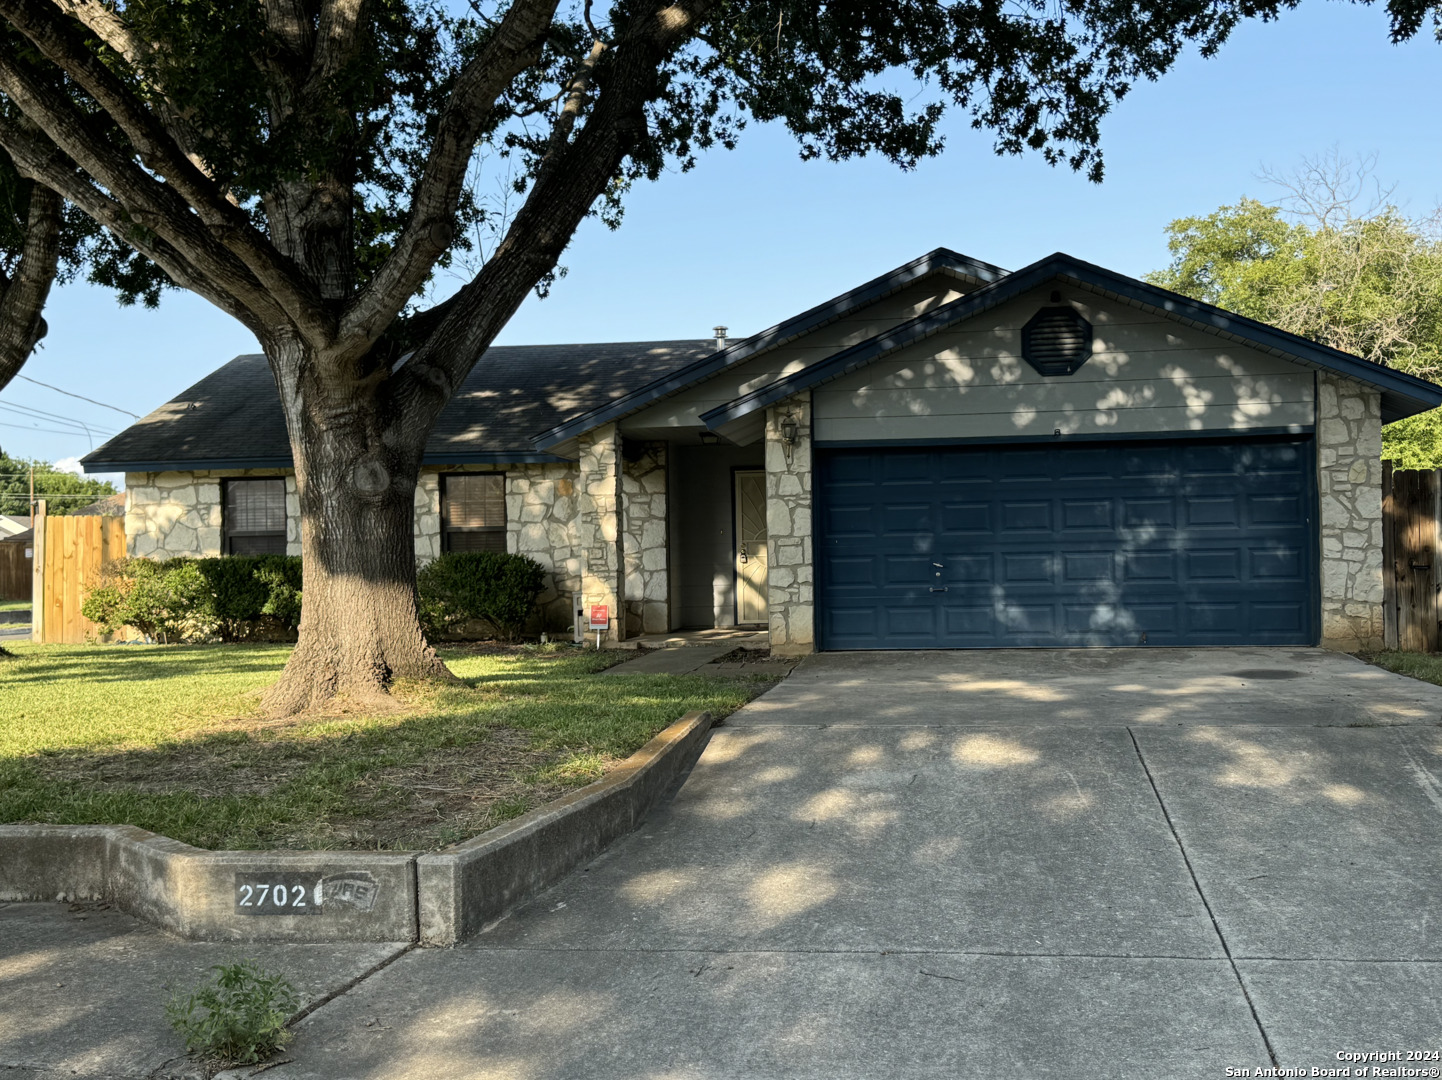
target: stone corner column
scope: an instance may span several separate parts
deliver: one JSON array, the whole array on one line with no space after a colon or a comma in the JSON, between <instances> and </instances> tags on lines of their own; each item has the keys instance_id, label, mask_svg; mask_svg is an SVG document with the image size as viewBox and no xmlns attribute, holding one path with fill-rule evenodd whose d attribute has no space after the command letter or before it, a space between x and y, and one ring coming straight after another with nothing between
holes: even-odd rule
<instances>
[{"instance_id":1,"label":"stone corner column","mask_svg":"<svg viewBox=\"0 0 1442 1080\"><path fill-rule=\"evenodd\" d=\"M771 650L778 655L805 655L815 651L814 618L814 563L812 535L812 469L811 396L809 390L766 409L765 444L768 545L768 609ZM782 421L789 414L797 423L796 443L788 448L782 437Z\"/></svg>"},{"instance_id":2,"label":"stone corner column","mask_svg":"<svg viewBox=\"0 0 1442 1080\"><path fill-rule=\"evenodd\" d=\"M615 424L607 424L579 436L578 538L582 565L581 582L582 594L587 608L594 604L606 604L610 612L610 628L603 636L603 643L618 644L625 631L622 542L622 476L619 431ZM594 641L594 631L588 635Z\"/></svg>"},{"instance_id":3,"label":"stone corner column","mask_svg":"<svg viewBox=\"0 0 1442 1080\"><path fill-rule=\"evenodd\" d=\"M648 442L644 454L635 461L622 463L622 522L626 635L633 636L645 633L664 633L670 629L668 541L667 443Z\"/></svg>"},{"instance_id":4,"label":"stone corner column","mask_svg":"<svg viewBox=\"0 0 1442 1080\"><path fill-rule=\"evenodd\" d=\"M1332 373L1318 373L1317 454L1321 557L1321 645L1329 649L1352 652L1383 647L1383 601L1380 392Z\"/></svg>"}]
</instances>

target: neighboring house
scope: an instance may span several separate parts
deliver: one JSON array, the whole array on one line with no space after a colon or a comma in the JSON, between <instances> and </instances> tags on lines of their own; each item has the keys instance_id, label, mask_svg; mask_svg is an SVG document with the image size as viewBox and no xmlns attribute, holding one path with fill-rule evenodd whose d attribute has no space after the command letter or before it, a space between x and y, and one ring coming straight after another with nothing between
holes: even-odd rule
<instances>
[{"instance_id":1,"label":"neighboring house","mask_svg":"<svg viewBox=\"0 0 1442 1080\"><path fill-rule=\"evenodd\" d=\"M0 514L0 540L15 536L32 529L32 518L27 515L8 515Z\"/></svg>"},{"instance_id":2,"label":"neighboring house","mask_svg":"<svg viewBox=\"0 0 1442 1080\"><path fill-rule=\"evenodd\" d=\"M121 516L127 513L127 502L125 492L121 491L105 497L81 508L71 511L70 516Z\"/></svg>"},{"instance_id":3,"label":"neighboring house","mask_svg":"<svg viewBox=\"0 0 1442 1080\"><path fill-rule=\"evenodd\" d=\"M447 550L508 550L537 558L552 574L545 600L554 623L569 624L571 593L621 613L610 635L747 624L768 628L774 650L1100 645L1379 645L1382 633L1380 426L1442 404L1441 387L1060 254L1013 273L940 249L745 340L490 348L437 422L416 494L415 543L421 561ZM298 550L298 510L281 407L263 357L240 356L85 458L87 471L127 473L127 538L137 556Z\"/></svg>"}]
</instances>

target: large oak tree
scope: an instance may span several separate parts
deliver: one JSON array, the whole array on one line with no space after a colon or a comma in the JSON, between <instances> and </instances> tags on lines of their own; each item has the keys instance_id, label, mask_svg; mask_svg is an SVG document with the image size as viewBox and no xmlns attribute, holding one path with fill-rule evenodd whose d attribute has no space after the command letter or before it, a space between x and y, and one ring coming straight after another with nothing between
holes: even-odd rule
<instances>
[{"instance_id":1,"label":"large oak tree","mask_svg":"<svg viewBox=\"0 0 1442 1080\"><path fill-rule=\"evenodd\" d=\"M253 331L267 354L287 420L301 505L305 585L300 641L267 702L278 713L302 709L334 694L373 695L395 677L447 677L415 620L412 498L429 429L446 402L531 289L547 289L576 227L593 212L615 223L626 188L719 142L729 146L746 119L782 121L809 157L879 153L904 168L942 150L940 123L949 108L994 132L999 152L1033 151L1099 178L1098 122L1134 81L1160 76L1189 41L1213 52L1242 18L1270 18L1297 0L613 0L470 0L469 6L405 0L0 0L0 142L23 174L41 182ZM466 246L476 224L494 230L494 244L469 254L475 273L448 302L427 308L420 300L436 267ZM513 170L515 212L498 216L467 182L476 161L501 159ZM1416 34L1434 6L1421 0L1391 0L1394 37Z\"/></svg>"}]
</instances>

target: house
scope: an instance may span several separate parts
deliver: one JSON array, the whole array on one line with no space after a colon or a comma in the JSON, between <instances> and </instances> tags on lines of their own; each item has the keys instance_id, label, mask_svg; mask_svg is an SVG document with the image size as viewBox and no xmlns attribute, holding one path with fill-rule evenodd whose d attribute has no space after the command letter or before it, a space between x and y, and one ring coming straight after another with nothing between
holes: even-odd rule
<instances>
[{"instance_id":1,"label":"house","mask_svg":"<svg viewBox=\"0 0 1442 1080\"><path fill-rule=\"evenodd\" d=\"M675 341L490 348L438 421L416 493L415 546L420 561L448 550L503 549L535 557L551 572L545 611L554 624L569 625L572 593L617 612L610 638L698 627L764 626L775 650L1105 645L1377 645L1382 637L1381 425L1442 405L1441 387L1059 253L1012 273L941 248L743 340ZM127 473L127 544L136 556L299 551L298 506L281 408L263 357L239 356L84 459L87 471Z\"/></svg>"},{"instance_id":2,"label":"house","mask_svg":"<svg viewBox=\"0 0 1442 1080\"><path fill-rule=\"evenodd\" d=\"M30 531L32 527L32 518L27 515L14 515L0 514L0 540L4 540Z\"/></svg>"},{"instance_id":3,"label":"house","mask_svg":"<svg viewBox=\"0 0 1442 1080\"><path fill-rule=\"evenodd\" d=\"M125 514L127 509L125 492L121 491L104 497L83 507L71 511L70 516L120 516Z\"/></svg>"}]
</instances>

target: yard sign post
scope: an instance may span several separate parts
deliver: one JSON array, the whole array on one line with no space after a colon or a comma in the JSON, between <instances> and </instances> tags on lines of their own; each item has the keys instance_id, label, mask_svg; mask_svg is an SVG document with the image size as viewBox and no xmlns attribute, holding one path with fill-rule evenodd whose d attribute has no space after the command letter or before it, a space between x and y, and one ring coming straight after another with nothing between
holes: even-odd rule
<instances>
[{"instance_id":1,"label":"yard sign post","mask_svg":"<svg viewBox=\"0 0 1442 1080\"><path fill-rule=\"evenodd\" d=\"M597 650L601 650L602 634L609 626L609 609L607 604L592 604L589 610L589 627L597 632Z\"/></svg>"}]
</instances>

